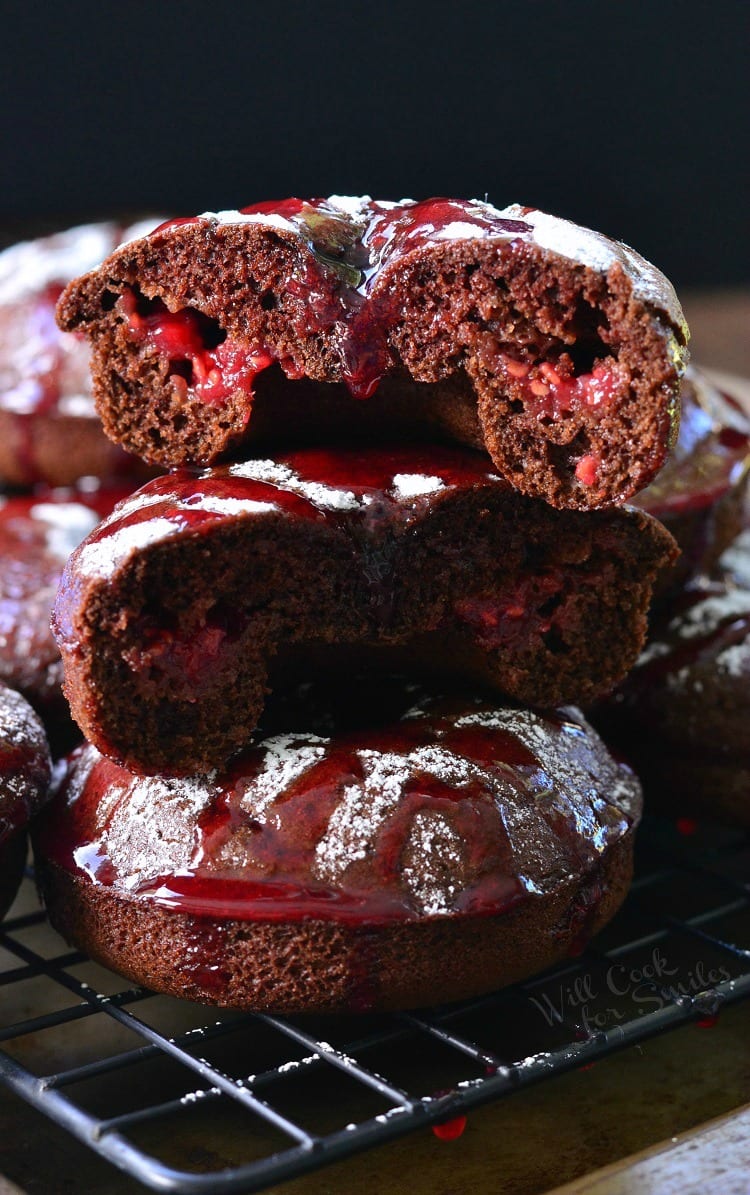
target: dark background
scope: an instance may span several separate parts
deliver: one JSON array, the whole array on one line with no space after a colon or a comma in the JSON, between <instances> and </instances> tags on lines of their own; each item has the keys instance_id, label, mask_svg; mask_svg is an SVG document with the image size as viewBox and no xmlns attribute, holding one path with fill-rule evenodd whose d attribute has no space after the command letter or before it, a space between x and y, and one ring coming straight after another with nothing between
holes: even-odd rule
<instances>
[{"instance_id":1,"label":"dark background","mask_svg":"<svg viewBox=\"0 0 750 1195\"><path fill-rule=\"evenodd\" d=\"M562 214L627 240L667 271L678 285L732 284L750 278L748 231L748 124L750 5L745 1L637 3L610 0L425 3L246 3L137 0L121 4L0 5L5 18L0 52L5 184L0 190L0 220L8 231L27 219L40 226L126 210L190 213L292 194L369 193L380 197L487 196L500 207L514 200Z\"/></svg>"}]
</instances>

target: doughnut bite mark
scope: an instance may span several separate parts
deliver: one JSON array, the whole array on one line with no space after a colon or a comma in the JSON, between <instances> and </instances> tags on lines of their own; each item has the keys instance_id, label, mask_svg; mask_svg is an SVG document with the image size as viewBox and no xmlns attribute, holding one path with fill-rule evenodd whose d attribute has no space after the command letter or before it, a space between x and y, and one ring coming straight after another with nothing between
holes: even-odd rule
<instances>
[{"instance_id":1,"label":"doughnut bite mark","mask_svg":"<svg viewBox=\"0 0 750 1195\"><path fill-rule=\"evenodd\" d=\"M372 662L467 678L521 702L544 706L589 699L620 680L641 649L653 577L674 555L673 541L655 520L638 511L561 512L521 495L493 473L485 457L464 449L424 448L308 450L199 473L180 472L154 480L121 505L74 553L64 573L53 618L65 669L65 688L74 716L89 740L105 753L138 771L184 773L221 765L246 742L262 714L270 673L310 667L324 670L343 660L346 668L363 652Z\"/></svg>"},{"instance_id":2,"label":"doughnut bite mark","mask_svg":"<svg viewBox=\"0 0 750 1195\"><path fill-rule=\"evenodd\" d=\"M274 370L279 412L265 411L262 432L284 431L295 383L304 378L313 412L303 424L329 419L332 428L346 398L374 403L394 435L415 421L488 451L501 475L520 491L558 507L591 509L623 501L651 482L663 463L676 430L679 384L686 360L687 326L671 286L661 273L631 249L591 231L518 204L501 210L476 201L438 199L396 203L334 196L310 201L295 199L173 221L122 248L66 289L58 307L59 326L91 338L97 405L109 436L146 460L169 466L212 464L230 453L242 453L255 436L254 395L264 371ZM416 396L421 385L433 387L435 406ZM462 396L460 418L451 410L456 381ZM383 380L391 381L385 403L377 402ZM335 385L335 401L323 393Z\"/></svg>"}]
</instances>

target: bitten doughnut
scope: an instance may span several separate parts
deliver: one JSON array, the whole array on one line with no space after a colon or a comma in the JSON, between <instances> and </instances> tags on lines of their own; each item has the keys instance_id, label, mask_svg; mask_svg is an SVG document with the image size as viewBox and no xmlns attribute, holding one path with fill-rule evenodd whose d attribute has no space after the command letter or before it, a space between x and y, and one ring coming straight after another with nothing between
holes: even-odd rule
<instances>
[{"instance_id":1,"label":"bitten doughnut","mask_svg":"<svg viewBox=\"0 0 750 1195\"><path fill-rule=\"evenodd\" d=\"M49 795L50 773L51 769L49 749L42 724L27 702L17 693L0 684L0 920L4 916L15 897L23 872L27 851L27 827L30 817L37 812Z\"/></svg>"},{"instance_id":2,"label":"bitten doughnut","mask_svg":"<svg viewBox=\"0 0 750 1195\"><path fill-rule=\"evenodd\" d=\"M633 835L641 813L641 792L632 772L609 756L598 737L574 709L539 713L464 697L418 699L406 689L392 721L324 733L297 728L258 736L228 772L179 780L137 777L85 746L72 755L60 789L35 838L37 870L52 923L69 941L133 981L179 997L239 1008L292 1012L353 1012L403 1008L467 997L521 979L578 951L618 909L631 878Z\"/></svg>"},{"instance_id":3,"label":"bitten doughnut","mask_svg":"<svg viewBox=\"0 0 750 1195\"><path fill-rule=\"evenodd\" d=\"M625 500L652 481L664 461L676 427L679 386L686 359L687 328L672 287L660 272L627 246L544 213L516 205L501 210L477 201L439 199L395 203L336 197L308 201L296 199L176 220L118 249L100 267L70 284L57 307L60 326L92 339L95 395L107 434L141 458L161 465L212 464L231 451L247 456L247 439L254 436L253 394L256 376L272 372L261 429L288 435L319 419L335 428L348 393L373 405L373 418L396 436L405 421L489 451L496 468L516 489L560 507L594 508ZM291 382L309 379L299 399ZM337 383L338 403L329 396Z\"/></svg>"},{"instance_id":4,"label":"bitten doughnut","mask_svg":"<svg viewBox=\"0 0 750 1195\"><path fill-rule=\"evenodd\" d=\"M137 771L186 773L220 765L247 741L263 710L270 669L345 666L365 652L384 663L472 679L523 703L548 706L591 698L620 680L641 649L653 577L675 554L673 540L653 518L629 508L595 512L555 511L541 501L525 498L492 473L487 457L459 448L308 450L196 474L185 471L153 480L117 508L73 554L63 576L54 611L54 628L65 666L65 691L80 729L102 752Z\"/></svg>"},{"instance_id":5,"label":"bitten doughnut","mask_svg":"<svg viewBox=\"0 0 750 1195\"><path fill-rule=\"evenodd\" d=\"M147 232L158 221L152 220L127 229L111 223L85 225L14 246L0 253L0 485L23 487L43 482L55 486L72 484L85 475L102 477L139 467L139 463L114 446L103 433L94 408L90 374L90 348L83 337L60 331L55 322L55 304L68 281L95 266L125 238Z\"/></svg>"}]
</instances>

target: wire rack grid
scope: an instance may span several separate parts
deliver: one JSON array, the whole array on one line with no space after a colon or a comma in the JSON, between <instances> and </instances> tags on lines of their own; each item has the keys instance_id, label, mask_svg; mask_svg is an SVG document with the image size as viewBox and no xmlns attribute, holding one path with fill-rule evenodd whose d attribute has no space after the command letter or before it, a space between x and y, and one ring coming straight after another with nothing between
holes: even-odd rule
<instances>
[{"instance_id":1,"label":"wire rack grid","mask_svg":"<svg viewBox=\"0 0 750 1195\"><path fill-rule=\"evenodd\" d=\"M710 1024L724 1003L750 996L750 839L746 834L656 821L646 826L641 836L636 879L626 905L610 927L578 957L531 981L472 1001L417 1012L358 1018L310 1018L228 1013L160 998L142 989L126 989L111 975L109 993L86 981L86 957L76 951L59 952L59 939L46 951L33 944L45 916L36 912L7 921L0 933L7 968L0 970L0 988L31 983L43 992L42 1010L0 1030L0 1081L108 1161L151 1189L175 1192L248 1192L263 1189L429 1124L459 1127L467 1111L695 1019ZM64 1032L67 1040L93 1019L101 1030L95 1049L86 1033L75 1064L40 1074L31 1064L45 1052L32 1048L49 1033ZM201 1132L209 1142L217 1111L247 1119L247 1155L216 1167L211 1149L200 1150ZM191 1149L175 1147L188 1118Z\"/></svg>"}]
</instances>

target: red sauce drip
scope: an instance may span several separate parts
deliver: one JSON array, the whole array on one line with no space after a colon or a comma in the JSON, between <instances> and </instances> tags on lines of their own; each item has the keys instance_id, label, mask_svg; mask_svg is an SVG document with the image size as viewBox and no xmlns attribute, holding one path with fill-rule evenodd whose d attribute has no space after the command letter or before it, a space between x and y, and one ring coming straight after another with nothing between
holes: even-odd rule
<instances>
[{"instance_id":1,"label":"red sauce drip","mask_svg":"<svg viewBox=\"0 0 750 1195\"><path fill-rule=\"evenodd\" d=\"M187 945L179 963L180 972L188 986L192 981L197 987L213 992L219 997L229 984L230 974L226 967L226 957L223 927L211 920L195 917L186 929Z\"/></svg>"},{"instance_id":2,"label":"red sauce drip","mask_svg":"<svg viewBox=\"0 0 750 1195\"><path fill-rule=\"evenodd\" d=\"M432 1133L440 1140L445 1141L451 1141L456 1140L461 1137L466 1127L467 1119L466 1115L460 1115L445 1121L431 1126Z\"/></svg>"},{"instance_id":3,"label":"red sauce drip","mask_svg":"<svg viewBox=\"0 0 750 1195\"><path fill-rule=\"evenodd\" d=\"M709 1029L715 1027L718 1021L718 1014L706 1015L701 1017L695 1021L696 1027L703 1029Z\"/></svg>"},{"instance_id":4,"label":"red sauce drip","mask_svg":"<svg viewBox=\"0 0 750 1195\"><path fill-rule=\"evenodd\" d=\"M46 791L43 765L40 761L40 749L29 742L13 745L6 741L0 750L0 783L6 790L0 794L0 848L13 835L24 828L28 823L32 805L37 803L39 791ZM12 786L7 785L13 779Z\"/></svg>"},{"instance_id":5,"label":"red sauce drip","mask_svg":"<svg viewBox=\"0 0 750 1195\"><path fill-rule=\"evenodd\" d=\"M375 294L380 274L386 263L434 243L454 225L472 229L477 237L511 240L532 232L527 222L495 216L477 203L439 198L393 206L372 200L352 216L321 198L306 200L294 198L260 203L240 209L240 215L277 216L289 222L313 255L313 263L299 265L286 290L304 302L304 315L298 326L300 334L321 332L337 325L343 379L354 397L364 399L373 396L381 379L394 364L387 333L398 315L399 305L394 299ZM203 219L199 217L168 222L154 232L165 232Z\"/></svg>"},{"instance_id":6,"label":"red sauce drip","mask_svg":"<svg viewBox=\"0 0 750 1195\"><path fill-rule=\"evenodd\" d=\"M189 389L202 401L211 405L222 405L238 390L252 399L254 382L256 375L273 363L273 357L263 349L251 350L222 336L212 321L197 311L188 308L171 313L159 300L150 302L147 314L140 313L133 292L125 292L120 301L127 314L131 334L137 339L144 339L158 352L168 359L171 381L186 396ZM219 336L220 343L211 344Z\"/></svg>"},{"instance_id":7,"label":"red sauce drip","mask_svg":"<svg viewBox=\"0 0 750 1195\"><path fill-rule=\"evenodd\" d=\"M160 877L135 890L138 895L151 900L162 907L206 917L249 921L292 922L309 919L333 920L349 925L403 918L407 913L403 902L385 892L351 893L323 887L305 886L290 880L233 880L204 874L188 873Z\"/></svg>"}]
</instances>

